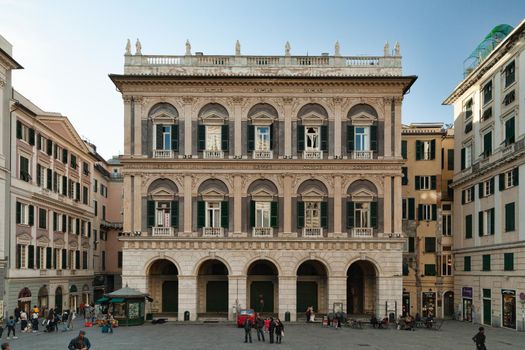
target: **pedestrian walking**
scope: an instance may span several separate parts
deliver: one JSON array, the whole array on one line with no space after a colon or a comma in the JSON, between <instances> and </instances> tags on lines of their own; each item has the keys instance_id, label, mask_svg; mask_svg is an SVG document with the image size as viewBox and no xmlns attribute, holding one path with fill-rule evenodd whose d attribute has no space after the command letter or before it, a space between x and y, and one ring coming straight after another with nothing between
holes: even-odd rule
<instances>
[{"instance_id":1,"label":"pedestrian walking","mask_svg":"<svg viewBox=\"0 0 525 350\"><path fill-rule=\"evenodd\" d=\"M245 333L245 341L243 342L247 343L249 338L249 342L252 343L252 339L251 330L252 326L251 322L249 318L246 318L243 325Z\"/></svg>"},{"instance_id":2,"label":"pedestrian walking","mask_svg":"<svg viewBox=\"0 0 525 350\"><path fill-rule=\"evenodd\" d=\"M38 311L33 311L33 313L31 317L32 328L32 332L34 333L38 331L39 323L39 315Z\"/></svg>"},{"instance_id":3,"label":"pedestrian walking","mask_svg":"<svg viewBox=\"0 0 525 350\"><path fill-rule=\"evenodd\" d=\"M27 312L26 314L25 310L22 310L20 314L21 326L20 325L21 331L21 332L25 332L27 331L28 321Z\"/></svg>"},{"instance_id":4,"label":"pedestrian walking","mask_svg":"<svg viewBox=\"0 0 525 350\"><path fill-rule=\"evenodd\" d=\"M475 342L476 346L476 350L486 350L485 342L486 338L486 337L484 333L484 327L479 327L479 332L471 339Z\"/></svg>"},{"instance_id":5,"label":"pedestrian walking","mask_svg":"<svg viewBox=\"0 0 525 350\"><path fill-rule=\"evenodd\" d=\"M70 341L68 348L70 350L88 350L92 347L91 346L89 339L84 335L87 334L83 331L80 331L78 337L76 337Z\"/></svg>"},{"instance_id":6,"label":"pedestrian walking","mask_svg":"<svg viewBox=\"0 0 525 350\"><path fill-rule=\"evenodd\" d=\"M257 334L258 342L259 340L260 342L262 337L262 341L265 342L264 331L264 326L265 328L264 320L260 317L262 316L258 315L255 324L255 326Z\"/></svg>"},{"instance_id":7,"label":"pedestrian walking","mask_svg":"<svg viewBox=\"0 0 525 350\"><path fill-rule=\"evenodd\" d=\"M1 346L1 350L11 350L9 343L5 342L7 343L3 343Z\"/></svg>"},{"instance_id":8,"label":"pedestrian walking","mask_svg":"<svg viewBox=\"0 0 525 350\"><path fill-rule=\"evenodd\" d=\"M284 335L284 326L279 318L277 318L275 324L277 325L275 326L276 342L277 344L281 344L282 340L282 336Z\"/></svg>"},{"instance_id":9,"label":"pedestrian walking","mask_svg":"<svg viewBox=\"0 0 525 350\"><path fill-rule=\"evenodd\" d=\"M271 344L275 343L274 342L274 336L276 325L275 321L274 321L273 317L270 317L269 332L269 339Z\"/></svg>"},{"instance_id":10,"label":"pedestrian walking","mask_svg":"<svg viewBox=\"0 0 525 350\"><path fill-rule=\"evenodd\" d=\"M11 333L13 333L13 339L17 339L16 334L15 326L16 324L15 320L13 316L10 316L8 321L7 322L7 327L8 331L7 338L9 341Z\"/></svg>"}]
</instances>

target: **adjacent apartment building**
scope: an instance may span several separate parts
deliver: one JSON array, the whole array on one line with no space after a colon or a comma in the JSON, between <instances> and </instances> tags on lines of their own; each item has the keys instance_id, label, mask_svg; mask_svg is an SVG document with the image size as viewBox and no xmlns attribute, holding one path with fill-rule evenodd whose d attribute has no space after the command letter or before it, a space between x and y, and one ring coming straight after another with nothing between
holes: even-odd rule
<instances>
[{"instance_id":1,"label":"adjacent apartment building","mask_svg":"<svg viewBox=\"0 0 525 350\"><path fill-rule=\"evenodd\" d=\"M123 74L109 75L123 96L125 153L121 159L124 191L123 283L150 294L154 301L146 312L182 318L186 311L192 320L211 316L233 318L239 307L248 307L286 319L297 320L310 304L320 314L338 309L353 314L374 313L381 316L402 311L402 262L403 254L402 209L401 105L404 96L417 77L402 75L399 44L392 50L386 45L383 55L371 57L341 56L338 43L333 55L293 56L287 42L283 56L243 56L238 42L234 54L217 56L192 53L190 44L186 43L186 55L174 56L143 55L138 41L133 55L128 41Z\"/></svg>"},{"instance_id":2,"label":"adjacent apartment building","mask_svg":"<svg viewBox=\"0 0 525 350\"><path fill-rule=\"evenodd\" d=\"M418 313L425 317L431 314L435 317L444 318L452 317L454 312L454 293L453 280L454 266L452 252L452 219L453 191L449 186L452 181L454 169L454 129L445 128L444 123L417 123L402 127L402 156L405 161L402 171L403 198L402 205L403 233L408 237L403 256L403 313L409 313L414 316Z\"/></svg>"},{"instance_id":3,"label":"adjacent apartment building","mask_svg":"<svg viewBox=\"0 0 525 350\"><path fill-rule=\"evenodd\" d=\"M455 196L453 221L455 266L455 308L463 320L524 331L523 310L525 299L525 226L517 219L525 217L525 139L525 108L521 105L525 99L525 20L507 35L495 38L492 52L483 53L474 66L469 67L466 77L443 103L454 106L455 149L454 180L453 184ZM497 30L506 28L498 25Z\"/></svg>"}]
</instances>

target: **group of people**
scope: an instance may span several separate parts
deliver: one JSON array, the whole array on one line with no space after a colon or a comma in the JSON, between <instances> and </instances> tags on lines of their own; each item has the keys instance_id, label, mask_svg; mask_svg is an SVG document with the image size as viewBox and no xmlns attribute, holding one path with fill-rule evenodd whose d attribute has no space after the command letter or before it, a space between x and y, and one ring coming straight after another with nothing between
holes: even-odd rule
<instances>
[{"instance_id":1,"label":"group of people","mask_svg":"<svg viewBox=\"0 0 525 350\"><path fill-rule=\"evenodd\" d=\"M265 334L268 334L269 342L278 344L282 343L282 338L284 335L284 326L280 319L271 317L264 319L259 315L258 315L253 323L249 317L245 319L243 326L245 333L245 343L249 342L252 343L252 336L251 332L252 328L255 328L257 336L258 341L262 341L265 342Z\"/></svg>"},{"instance_id":2,"label":"group of people","mask_svg":"<svg viewBox=\"0 0 525 350\"><path fill-rule=\"evenodd\" d=\"M406 314L406 316L400 315L397 322L397 329L400 330L410 330L414 331L415 329L415 318L410 315L411 314Z\"/></svg>"}]
</instances>

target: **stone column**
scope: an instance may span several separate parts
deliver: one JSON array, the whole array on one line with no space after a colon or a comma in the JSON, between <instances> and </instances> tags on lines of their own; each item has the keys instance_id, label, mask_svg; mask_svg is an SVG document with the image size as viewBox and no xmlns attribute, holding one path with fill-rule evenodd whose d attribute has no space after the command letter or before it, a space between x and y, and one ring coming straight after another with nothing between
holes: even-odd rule
<instances>
[{"instance_id":1,"label":"stone column","mask_svg":"<svg viewBox=\"0 0 525 350\"><path fill-rule=\"evenodd\" d=\"M391 219L392 219L391 196L391 176L384 176L384 186L383 191L384 189L383 205L384 209L383 214L384 228L383 233L386 235L392 232Z\"/></svg>"},{"instance_id":2,"label":"stone column","mask_svg":"<svg viewBox=\"0 0 525 350\"><path fill-rule=\"evenodd\" d=\"M396 313L396 303L397 305L397 316L402 312L402 299L403 279L402 281L401 271L399 275L391 276L379 276L376 280L376 302L375 307L378 318L387 317L389 312Z\"/></svg>"},{"instance_id":3,"label":"stone column","mask_svg":"<svg viewBox=\"0 0 525 350\"><path fill-rule=\"evenodd\" d=\"M242 156L242 102L243 98L233 98L234 106L234 116L233 114L234 122L234 156Z\"/></svg>"},{"instance_id":4,"label":"stone column","mask_svg":"<svg viewBox=\"0 0 525 350\"><path fill-rule=\"evenodd\" d=\"M392 153L391 136L391 128L395 126L393 124L392 126L391 107L391 99L386 98L388 99L385 99L385 104L384 108L385 112L383 117L384 119L384 157L387 158L391 157Z\"/></svg>"},{"instance_id":5,"label":"stone column","mask_svg":"<svg viewBox=\"0 0 525 350\"><path fill-rule=\"evenodd\" d=\"M341 122L342 116L341 105L342 99L340 98L334 98L334 142L334 157L338 157L341 156L341 140L342 142L341 133Z\"/></svg>"},{"instance_id":6,"label":"stone column","mask_svg":"<svg viewBox=\"0 0 525 350\"><path fill-rule=\"evenodd\" d=\"M397 157L401 158L401 134L402 130L401 119L401 113L402 103L403 97L402 96L395 99L395 110L394 108L395 114L395 135L393 155Z\"/></svg>"},{"instance_id":7,"label":"stone column","mask_svg":"<svg viewBox=\"0 0 525 350\"><path fill-rule=\"evenodd\" d=\"M234 223L233 236L243 236L242 227L242 219L243 215L242 210L242 175L235 175L234 178L234 218Z\"/></svg>"},{"instance_id":8,"label":"stone column","mask_svg":"<svg viewBox=\"0 0 525 350\"><path fill-rule=\"evenodd\" d=\"M134 97L134 150L133 154L137 155L141 155L142 151L142 147L141 143L142 139L142 120L144 101L144 97Z\"/></svg>"},{"instance_id":9,"label":"stone column","mask_svg":"<svg viewBox=\"0 0 525 350\"><path fill-rule=\"evenodd\" d=\"M296 296L297 276L281 276L281 274L278 278L279 283L278 288L279 292L278 309L278 314L280 319L284 321L286 312L290 312L291 316L291 321L296 321Z\"/></svg>"},{"instance_id":10,"label":"stone column","mask_svg":"<svg viewBox=\"0 0 525 350\"><path fill-rule=\"evenodd\" d=\"M192 221L192 176L186 175L184 178L184 232L184 236L191 236L193 232Z\"/></svg>"},{"instance_id":11,"label":"stone column","mask_svg":"<svg viewBox=\"0 0 525 350\"><path fill-rule=\"evenodd\" d=\"M184 113L184 149L185 155L192 155L192 116L192 112L194 100L195 99L187 97L189 98L183 98L184 106L183 105Z\"/></svg>"},{"instance_id":12,"label":"stone column","mask_svg":"<svg viewBox=\"0 0 525 350\"><path fill-rule=\"evenodd\" d=\"M135 231L142 231L142 197L141 193L142 191L141 176L134 176L134 190L133 197L134 195L133 206L134 206L133 210L134 214L133 219L134 222L132 230Z\"/></svg>"},{"instance_id":13,"label":"stone column","mask_svg":"<svg viewBox=\"0 0 525 350\"><path fill-rule=\"evenodd\" d=\"M124 175L123 182L124 197L123 200L123 231L128 232L132 231L133 227L132 217L131 213L133 209L131 206L132 199L131 190L131 175Z\"/></svg>"},{"instance_id":14,"label":"stone column","mask_svg":"<svg viewBox=\"0 0 525 350\"><path fill-rule=\"evenodd\" d=\"M292 117L293 119L292 112L292 98L285 98L284 101L285 102L284 109L284 141L285 145L284 150L284 156L292 156Z\"/></svg>"},{"instance_id":15,"label":"stone column","mask_svg":"<svg viewBox=\"0 0 525 350\"><path fill-rule=\"evenodd\" d=\"M342 180L341 176L337 175L334 178L334 187L333 191L334 195L333 194L334 202L334 210L333 214L334 222L334 228L333 237L341 237L346 236L342 232L342 215L343 211L342 202Z\"/></svg>"},{"instance_id":16,"label":"stone column","mask_svg":"<svg viewBox=\"0 0 525 350\"><path fill-rule=\"evenodd\" d=\"M197 276L183 276L179 275L178 278L179 298L178 305L178 320L183 320L185 311L190 311L190 320L194 322L197 318Z\"/></svg>"},{"instance_id":17,"label":"stone column","mask_svg":"<svg viewBox=\"0 0 525 350\"><path fill-rule=\"evenodd\" d=\"M131 155L133 154L133 150L131 148L131 97L129 96L125 96L123 97L124 103L124 155Z\"/></svg>"},{"instance_id":18,"label":"stone column","mask_svg":"<svg viewBox=\"0 0 525 350\"><path fill-rule=\"evenodd\" d=\"M237 313L241 308L247 308L247 293L246 289L247 285L247 277L243 275L230 275L228 277L229 285L228 289L229 293L229 301L228 320L235 320L236 315L233 314L233 308L235 305Z\"/></svg>"},{"instance_id":19,"label":"stone column","mask_svg":"<svg viewBox=\"0 0 525 350\"><path fill-rule=\"evenodd\" d=\"M398 234L402 233L402 188L401 183L402 181L401 176L394 176L394 190L393 205L394 215L393 232Z\"/></svg>"},{"instance_id":20,"label":"stone column","mask_svg":"<svg viewBox=\"0 0 525 350\"><path fill-rule=\"evenodd\" d=\"M284 175L283 180L284 187L283 188L283 201L284 205L283 216L284 214L283 221L283 236L292 236L292 203L291 199L292 195L293 178L289 175Z\"/></svg>"},{"instance_id":21,"label":"stone column","mask_svg":"<svg viewBox=\"0 0 525 350\"><path fill-rule=\"evenodd\" d=\"M341 275L328 276L328 309L330 313L333 309L334 303L343 303L343 312L346 312L347 308L347 276L345 275L341 276Z\"/></svg>"}]
</instances>

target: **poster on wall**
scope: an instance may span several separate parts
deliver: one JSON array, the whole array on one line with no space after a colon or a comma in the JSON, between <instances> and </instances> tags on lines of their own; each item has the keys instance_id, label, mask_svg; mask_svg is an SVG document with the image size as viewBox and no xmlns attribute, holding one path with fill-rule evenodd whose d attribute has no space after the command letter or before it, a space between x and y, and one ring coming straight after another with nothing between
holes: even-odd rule
<instances>
[{"instance_id":1,"label":"poster on wall","mask_svg":"<svg viewBox=\"0 0 525 350\"><path fill-rule=\"evenodd\" d=\"M435 317L436 293L432 292L423 292L422 295L422 312L424 317L427 317L431 316Z\"/></svg>"},{"instance_id":2,"label":"poster on wall","mask_svg":"<svg viewBox=\"0 0 525 350\"><path fill-rule=\"evenodd\" d=\"M516 329L516 294L514 290L508 290L502 289L502 321L503 327L509 328Z\"/></svg>"}]
</instances>

